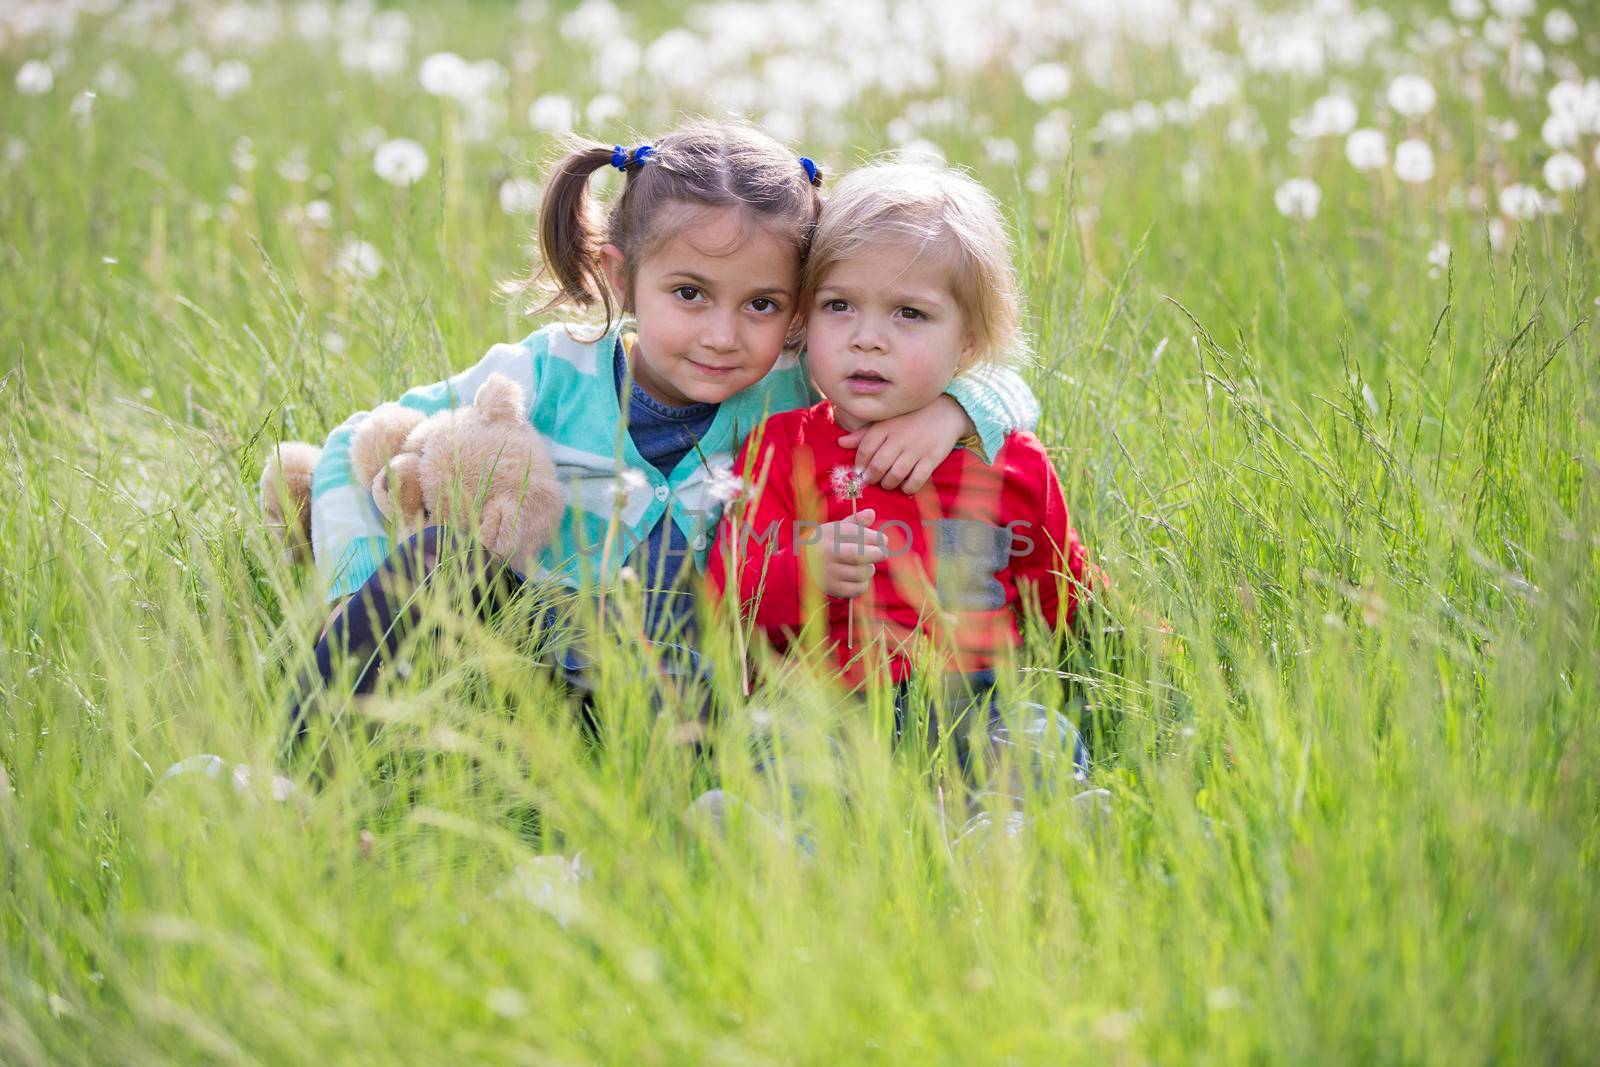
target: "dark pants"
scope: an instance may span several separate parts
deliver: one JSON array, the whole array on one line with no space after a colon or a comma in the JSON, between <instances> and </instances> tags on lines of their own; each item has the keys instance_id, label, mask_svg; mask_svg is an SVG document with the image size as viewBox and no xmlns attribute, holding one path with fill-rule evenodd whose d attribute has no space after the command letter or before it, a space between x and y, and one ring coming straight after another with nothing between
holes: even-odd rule
<instances>
[{"instance_id":1,"label":"dark pants","mask_svg":"<svg viewBox=\"0 0 1600 1067\"><path fill-rule=\"evenodd\" d=\"M342 667L353 662L356 666L353 694L362 696L374 690L383 666L394 661L401 646L421 621L426 593L441 581L458 582L470 610L486 619L505 606L527 585L523 576L490 555L475 539L438 526L426 528L397 546L359 590L351 596L315 647L315 668L301 678L289 715L292 745L302 741L308 728L307 716L316 694L333 683ZM560 606L548 606L530 613L549 635L565 634L567 639L552 638L547 645L552 669L571 693L578 697L586 726L593 728L594 681L590 660L572 636L570 624ZM676 643L659 643L665 673L703 678L705 669L693 649Z\"/></svg>"},{"instance_id":2,"label":"dark pants","mask_svg":"<svg viewBox=\"0 0 1600 1067\"><path fill-rule=\"evenodd\" d=\"M988 671L947 675L939 684L944 692L929 702L915 699L915 687L903 682L896 686L894 707L896 744L916 728L930 752L946 741L964 779L971 783L998 770L1004 758L1009 757L1010 778L1003 782L990 779L985 784L1021 798L1025 779L1036 791L1067 779L1076 784L1087 780L1088 754L1080 734L1067 716L1043 705L1024 701L1004 708L999 701L994 672Z\"/></svg>"}]
</instances>

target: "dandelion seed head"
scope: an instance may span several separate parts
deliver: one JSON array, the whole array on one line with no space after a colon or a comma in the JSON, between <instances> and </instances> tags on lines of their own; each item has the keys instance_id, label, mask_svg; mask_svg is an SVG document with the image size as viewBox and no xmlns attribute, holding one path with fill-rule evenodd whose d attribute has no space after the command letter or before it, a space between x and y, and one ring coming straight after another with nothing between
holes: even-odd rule
<instances>
[{"instance_id":1,"label":"dandelion seed head","mask_svg":"<svg viewBox=\"0 0 1600 1067\"><path fill-rule=\"evenodd\" d=\"M1353 130L1358 119L1358 108L1353 99L1341 92L1324 96L1315 101L1308 113L1291 121L1291 131L1297 138L1314 139L1331 136L1342 136Z\"/></svg>"},{"instance_id":2,"label":"dandelion seed head","mask_svg":"<svg viewBox=\"0 0 1600 1067\"><path fill-rule=\"evenodd\" d=\"M720 504L726 505L738 499L746 489L745 481L734 473L731 461L725 460L711 465L706 481L706 489L709 496Z\"/></svg>"},{"instance_id":3,"label":"dandelion seed head","mask_svg":"<svg viewBox=\"0 0 1600 1067\"><path fill-rule=\"evenodd\" d=\"M1387 139L1379 129L1363 128L1352 131L1346 139L1345 148L1346 157L1352 166L1361 171L1369 171L1386 166L1389 160Z\"/></svg>"},{"instance_id":4,"label":"dandelion seed head","mask_svg":"<svg viewBox=\"0 0 1600 1067\"><path fill-rule=\"evenodd\" d=\"M408 138L395 138L378 145L373 154L373 169L380 178L393 185L403 187L415 184L427 173L429 162L428 154L419 143Z\"/></svg>"},{"instance_id":5,"label":"dandelion seed head","mask_svg":"<svg viewBox=\"0 0 1600 1067\"><path fill-rule=\"evenodd\" d=\"M865 469L855 465L841 464L833 468L830 473L830 484L833 494L837 497L848 500L855 500L861 496L865 487Z\"/></svg>"},{"instance_id":6,"label":"dandelion seed head","mask_svg":"<svg viewBox=\"0 0 1600 1067\"><path fill-rule=\"evenodd\" d=\"M1067 67L1058 63L1040 63L1031 67L1022 74L1022 88L1024 93L1030 100L1040 104L1052 103L1067 96L1071 85L1071 74Z\"/></svg>"},{"instance_id":7,"label":"dandelion seed head","mask_svg":"<svg viewBox=\"0 0 1600 1067\"><path fill-rule=\"evenodd\" d=\"M1578 36L1578 26L1573 16L1565 10L1557 8L1547 12L1543 25L1544 34L1551 43L1560 45L1572 42Z\"/></svg>"},{"instance_id":8,"label":"dandelion seed head","mask_svg":"<svg viewBox=\"0 0 1600 1067\"><path fill-rule=\"evenodd\" d=\"M1304 220L1315 218L1320 208L1321 190L1312 179L1301 177L1290 179L1279 186L1275 193L1274 198L1278 211L1286 217Z\"/></svg>"},{"instance_id":9,"label":"dandelion seed head","mask_svg":"<svg viewBox=\"0 0 1600 1067\"><path fill-rule=\"evenodd\" d=\"M94 115L96 100L96 93L91 90L84 90L77 94L69 106L69 115L80 129L86 129L92 124Z\"/></svg>"},{"instance_id":10,"label":"dandelion seed head","mask_svg":"<svg viewBox=\"0 0 1600 1067\"><path fill-rule=\"evenodd\" d=\"M501 210L506 214L512 215L529 214L536 210L538 206L540 191L536 183L526 177L514 177L503 180L498 191L498 199Z\"/></svg>"},{"instance_id":11,"label":"dandelion seed head","mask_svg":"<svg viewBox=\"0 0 1600 1067\"><path fill-rule=\"evenodd\" d=\"M23 63L16 73L14 84L18 92L26 96L39 96L49 92L54 84L54 73L49 64L39 60L30 60Z\"/></svg>"},{"instance_id":12,"label":"dandelion seed head","mask_svg":"<svg viewBox=\"0 0 1600 1067\"><path fill-rule=\"evenodd\" d=\"M1401 142L1396 146L1394 156L1394 170L1397 177L1402 181L1412 184L1419 184L1427 182L1432 179L1435 173L1435 164L1433 152L1428 143L1420 139L1413 138Z\"/></svg>"},{"instance_id":13,"label":"dandelion seed head","mask_svg":"<svg viewBox=\"0 0 1600 1067\"><path fill-rule=\"evenodd\" d=\"M457 53L446 51L431 54L424 58L419 67L418 78L424 91L436 97L447 97L457 95L466 76L467 63Z\"/></svg>"},{"instance_id":14,"label":"dandelion seed head","mask_svg":"<svg viewBox=\"0 0 1600 1067\"><path fill-rule=\"evenodd\" d=\"M376 277L383 269L383 258L374 245L350 235L341 245L335 257L335 271L354 280L366 280Z\"/></svg>"},{"instance_id":15,"label":"dandelion seed head","mask_svg":"<svg viewBox=\"0 0 1600 1067\"><path fill-rule=\"evenodd\" d=\"M537 98L529 107L528 118L531 126L538 131L553 134L568 134L574 129L576 121L576 108L571 99L561 94L546 94Z\"/></svg>"},{"instance_id":16,"label":"dandelion seed head","mask_svg":"<svg viewBox=\"0 0 1600 1067\"><path fill-rule=\"evenodd\" d=\"M1387 99L1391 107L1401 115L1416 118L1426 115L1434 108L1437 98L1436 90L1426 78L1416 74L1404 74L1393 79L1388 88Z\"/></svg>"},{"instance_id":17,"label":"dandelion seed head","mask_svg":"<svg viewBox=\"0 0 1600 1067\"><path fill-rule=\"evenodd\" d=\"M1535 9L1534 0L1489 0L1491 6L1497 15L1504 19L1519 19L1532 15Z\"/></svg>"},{"instance_id":18,"label":"dandelion seed head","mask_svg":"<svg viewBox=\"0 0 1600 1067\"><path fill-rule=\"evenodd\" d=\"M1452 254L1451 246L1445 240L1436 240L1431 246L1426 256L1426 260L1430 267L1429 274L1432 278L1439 278L1449 266Z\"/></svg>"},{"instance_id":19,"label":"dandelion seed head","mask_svg":"<svg viewBox=\"0 0 1600 1067\"><path fill-rule=\"evenodd\" d=\"M1576 156L1566 152L1556 152L1544 163L1543 172L1546 184L1555 192L1566 192L1576 189L1584 183L1586 176L1584 165Z\"/></svg>"},{"instance_id":20,"label":"dandelion seed head","mask_svg":"<svg viewBox=\"0 0 1600 1067\"><path fill-rule=\"evenodd\" d=\"M226 100L231 99L251 86L251 72L249 66L240 60L232 59L217 65L210 78L211 89L221 99Z\"/></svg>"},{"instance_id":21,"label":"dandelion seed head","mask_svg":"<svg viewBox=\"0 0 1600 1067\"><path fill-rule=\"evenodd\" d=\"M1502 189L1498 199L1500 211L1509 218L1521 221L1531 220L1540 214L1541 200L1538 190L1525 183L1514 183Z\"/></svg>"}]
</instances>

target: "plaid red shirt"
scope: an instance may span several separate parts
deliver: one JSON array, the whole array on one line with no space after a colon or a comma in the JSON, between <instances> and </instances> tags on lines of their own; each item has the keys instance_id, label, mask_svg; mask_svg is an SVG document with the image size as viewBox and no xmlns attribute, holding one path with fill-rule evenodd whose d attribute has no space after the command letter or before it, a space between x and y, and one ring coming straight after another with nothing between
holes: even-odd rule
<instances>
[{"instance_id":1,"label":"plaid red shirt","mask_svg":"<svg viewBox=\"0 0 1600 1067\"><path fill-rule=\"evenodd\" d=\"M867 595L851 600L824 597L801 559L806 545L819 543L818 525L849 519L852 502L835 491L836 471L850 471L855 452L837 444L843 433L825 400L811 408L774 415L746 441L734 470L752 486L744 501L725 508L706 573L718 597L736 572L740 605L778 648L786 648L806 621L825 611L827 636L843 676L854 685L883 673L896 682L909 676L912 649L932 650L949 671L966 673L993 667L997 656L1019 644L1022 612L1035 606L1048 626L1071 626L1085 582L1085 551L1072 527L1057 475L1041 443L1031 433L1013 432L990 465L968 448L956 448L916 495L865 485L853 510L874 509L874 528L886 534L891 559L878 564ZM847 620L854 610L854 648L847 647Z\"/></svg>"}]
</instances>

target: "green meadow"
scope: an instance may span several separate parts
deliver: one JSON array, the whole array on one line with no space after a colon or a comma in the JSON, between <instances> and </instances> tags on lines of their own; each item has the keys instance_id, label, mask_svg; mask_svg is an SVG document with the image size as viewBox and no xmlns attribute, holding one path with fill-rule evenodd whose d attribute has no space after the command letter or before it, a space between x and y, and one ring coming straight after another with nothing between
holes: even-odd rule
<instances>
[{"instance_id":1,"label":"green meadow","mask_svg":"<svg viewBox=\"0 0 1600 1067\"><path fill-rule=\"evenodd\" d=\"M0 19L0 1063L64 1063L1584 1063L1600 1044L1600 179L1600 34L1529 3L1033 3L470 4L11 3ZM320 440L347 415L464 367L542 324L501 291L529 271L540 172L564 129L637 145L689 114L745 114L835 174L890 150L945 157L990 185L1013 219L1035 354L1025 368L1076 527L1109 582L1063 661L1035 655L1020 685L1063 697L1092 744L1090 780L1029 790L1022 831L958 833L973 809L939 755L893 748L884 701L848 702L810 664L764 657L752 693L741 693L732 631L706 636L726 713L699 759L654 708L652 656L624 621L601 632L600 745L588 741L528 645L525 601L484 622L460 612L458 588L430 599L424 634L372 699L326 701L314 759L282 753L286 703L328 608L315 570L287 561L264 524L255 483L273 441ZM684 813L713 786L739 799L719 825ZM418 144L425 168L374 167L397 138Z\"/></svg>"}]
</instances>

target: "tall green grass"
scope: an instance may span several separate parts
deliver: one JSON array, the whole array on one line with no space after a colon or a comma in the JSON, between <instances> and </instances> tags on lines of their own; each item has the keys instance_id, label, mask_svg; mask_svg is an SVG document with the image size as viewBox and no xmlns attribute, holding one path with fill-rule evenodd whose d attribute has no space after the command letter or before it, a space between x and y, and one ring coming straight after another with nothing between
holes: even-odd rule
<instances>
[{"instance_id":1,"label":"tall green grass","mask_svg":"<svg viewBox=\"0 0 1600 1067\"><path fill-rule=\"evenodd\" d=\"M323 761L278 762L285 703L324 611L313 577L286 565L261 527L252 480L271 441L319 437L346 413L461 365L530 325L490 294L525 262L525 223L494 208L491 149L447 148L440 173L406 192L384 187L342 139L367 122L449 140L450 116L411 88L398 100L282 48L256 61L253 92L230 105L192 95L153 57L124 56L141 89L78 129L63 106L0 96L4 125L30 144L0 200L0 420L0 774L0 1059L7 1063L334 1062L1585 1062L1600 1036L1600 520L1594 185L1568 214L1524 225L1495 253L1477 216L1401 190L1375 197L1355 173L1328 179L1322 215L1299 224L1272 215L1270 170L1207 124L1120 151L1083 152L1046 194L1025 194L1005 171L979 170L1016 207L1038 357L1029 371L1077 527L1111 581L1069 669L1109 808L1033 795L1024 834L951 844L962 803L924 758L891 751L886 708L848 705L806 666L768 662L756 693L739 697L727 635L707 639L731 713L699 761L653 711L648 654L622 630L607 634L599 749L530 658L521 602L487 627L436 601L410 676L361 706L331 700ZM333 182L334 229L295 231L277 216L300 192L272 174L272 161L297 143ZM329 250L348 229L380 245L387 269L359 286L329 276ZM172 762L205 751L252 768L248 790L201 774L159 780ZM719 831L682 814L712 784L746 800ZM503 48L496 11L460 8L460 47ZM1193 201L1176 188L1176 165L1198 155L1211 169ZM1436 235L1456 248L1449 270L1431 278L1423 255ZM241 175L227 157L237 136L250 135L259 166ZM298 786L289 802L272 801L267 779L281 764ZM233 219L195 214L238 183ZM775 775L753 773L755 748L777 752ZM875 104L865 103L859 143L875 144ZM79 42L84 68L112 42Z\"/></svg>"}]
</instances>

